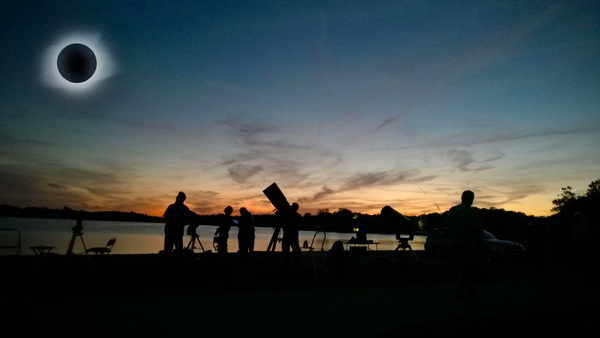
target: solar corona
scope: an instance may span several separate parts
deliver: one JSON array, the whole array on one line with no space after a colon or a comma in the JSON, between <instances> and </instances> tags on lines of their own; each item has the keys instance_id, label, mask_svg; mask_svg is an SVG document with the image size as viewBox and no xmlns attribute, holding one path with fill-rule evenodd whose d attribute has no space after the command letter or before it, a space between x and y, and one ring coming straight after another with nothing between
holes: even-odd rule
<instances>
[{"instance_id":1,"label":"solar corona","mask_svg":"<svg viewBox=\"0 0 600 338\"><path fill-rule=\"evenodd\" d=\"M42 58L41 67L42 79L45 85L66 93L74 95L88 93L95 91L103 81L115 75L115 65L108 50L101 40L99 34L93 33L71 33L63 36L47 48Z\"/></svg>"}]
</instances>

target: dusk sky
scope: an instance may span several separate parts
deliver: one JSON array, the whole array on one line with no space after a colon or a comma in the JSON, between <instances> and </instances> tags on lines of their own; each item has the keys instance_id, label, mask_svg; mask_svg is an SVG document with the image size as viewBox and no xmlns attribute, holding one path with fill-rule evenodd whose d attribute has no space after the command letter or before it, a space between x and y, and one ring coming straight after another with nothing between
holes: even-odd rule
<instances>
[{"instance_id":1,"label":"dusk sky","mask_svg":"<svg viewBox=\"0 0 600 338\"><path fill-rule=\"evenodd\" d=\"M0 86L0 204L98 211L131 211L161 216L180 190L188 194L186 204L199 214L220 213L225 206L246 207L255 214L272 213L273 207L261 191L275 181L290 201L300 202L300 213L344 209L377 215L386 204L407 215L442 212L459 202L463 189L475 191L475 207L492 207L538 215L551 215L552 202L566 185L581 195L592 181L600 178L600 1L307 1L15 1L2 4ZM97 57L97 69L91 79L82 83L69 83L55 69L59 50L74 42L89 46Z\"/></svg>"}]
</instances>

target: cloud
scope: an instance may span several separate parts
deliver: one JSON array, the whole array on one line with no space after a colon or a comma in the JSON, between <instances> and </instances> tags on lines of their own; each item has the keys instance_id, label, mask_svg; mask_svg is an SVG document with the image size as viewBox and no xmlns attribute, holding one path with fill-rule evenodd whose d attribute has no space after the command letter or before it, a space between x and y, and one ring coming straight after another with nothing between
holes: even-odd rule
<instances>
[{"instance_id":1,"label":"cloud","mask_svg":"<svg viewBox=\"0 0 600 338\"><path fill-rule=\"evenodd\" d=\"M206 214L214 211L216 205L225 207L227 202L223 201L223 196L218 192L202 190L193 190L191 191L186 191L187 198L186 199L186 203L190 208L192 210L200 214Z\"/></svg>"},{"instance_id":2,"label":"cloud","mask_svg":"<svg viewBox=\"0 0 600 338\"><path fill-rule=\"evenodd\" d=\"M388 171L370 172L366 172L358 173L347 179L345 183L342 188L343 191L351 190L355 190L367 187L388 186L396 184L404 181L411 174L407 172L396 172L392 170Z\"/></svg>"},{"instance_id":3,"label":"cloud","mask_svg":"<svg viewBox=\"0 0 600 338\"><path fill-rule=\"evenodd\" d=\"M249 166L241 164L234 165L236 166L228 168L229 175L234 181L240 183L244 183L251 177L264 170L260 165Z\"/></svg>"},{"instance_id":4,"label":"cloud","mask_svg":"<svg viewBox=\"0 0 600 338\"><path fill-rule=\"evenodd\" d=\"M5 197L6 202L22 206L36 206L59 207L68 206L74 209L105 210L121 210L126 203L132 199L132 192L131 187L136 178L136 170L128 166L108 161L97 160L93 163L89 162L82 164L67 164L39 159L36 161L0 166L0 173L2 177L0 181L0 189L12 192ZM136 208L136 204L132 204L132 208Z\"/></svg>"},{"instance_id":5,"label":"cloud","mask_svg":"<svg viewBox=\"0 0 600 338\"><path fill-rule=\"evenodd\" d=\"M393 123L399 119L395 117L396 118L389 118L385 120L379 125L377 127L373 129L373 132L377 131L387 126L388 125Z\"/></svg>"},{"instance_id":6,"label":"cloud","mask_svg":"<svg viewBox=\"0 0 600 338\"><path fill-rule=\"evenodd\" d=\"M371 188L381 186L393 186L402 183L412 183L428 181L434 179L436 176L419 176L419 171L415 169L410 170L393 170L374 172L368 172L358 173L346 180L345 184L342 186L341 191L357 190L364 188Z\"/></svg>"},{"instance_id":7,"label":"cloud","mask_svg":"<svg viewBox=\"0 0 600 338\"><path fill-rule=\"evenodd\" d=\"M477 204L479 207L490 208L501 208L507 205L513 205L517 202L537 194L545 192L545 189L542 184L535 184L529 181L517 181L504 184L499 188L494 189L487 187L475 187Z\"/></svg>"},{"instance_id":8,"label":"cloud","mask_svg":"<svg viewBox=\"0 0 600 338\"><path fill-rule=\"evenodd\" d=\"M324 186L321 191L317 193L313 196L312 200L315 201L323 199L323 198L333 194L336 193L333 189L327 188L329 187ZM308 201L305 199L301 199L301 201Z\"/></svg>"},{"instance_id":9,"label":"cloud","mask_svg":"<svg viewBox=\"0 0 600 338\"><path fill-rule=\"evenodd\" d=\"M461 172L469 171L469 165L475 162L472 153L462 150L450 150L447 155L455 167Z\"/></svg>"},{"instance_id":10,"label":"cloud","mask_svg":"<svg viewBox=\"0 0 600 338\"><path fill-rule=\"evenodd\" d=\"M476 42L469 48L462 51L453 58L448 57L448 62L436 76L435 83L445 82L462 74L475 71L503 61L515 55L518 49L526 45L527 40L546 25L551 25L555 20L559 19L561 14L565 9L562 4L558 3L546 7L547 8L533 16L528 17L516 24L506 27L499 31L495 31L483 39Z\"/></svg>"},{"instance_id":11,"label":"cloud","mask_svg":"<svg viewBox=\"0 0 600 338\"><path fill-rule=\"evenodd\" d=\"M327 197L331 198L334 196L342 195L346 193L358 191L362 189L368 189L382 187L393 187L405 183L413 184L432 180L437 177L433 175L421 176L417 170L390 170L386 171L362 172L353 174L346 178L338 181L339 187L334 189L327 185L322 186L321 190L311 197L300 199L307 203L322 200ZM329 184L334 184L334 181ZM360 204L364 206L362 202Z\"/></svg>"},{"instance_id":12,"label":"cloud","mask_svg":"<svg viewBox=\"0 0 600 338\"><path fill-rule=\"evenodd\" d=\"M286 131L284 126L263 125L258 122L252 122L228 119L222 121L222 125L232 129L229 134L238 135L237 142L241 151L223 156L223 161L219 164L225 167L229 176L237 183L249 183L250 178L256 177L260 173L262 178L268 180L283 180L292 185L299 185L313 173L322 169L327 171L342 161L340 154L323 147L311 144L310 140L299 142L293 139L298 136L291 131Z\"/></svg>"},{"instance_id":13,"label":"cloud","mask_svg":"<svg viewBox=\"0 0 600 338\"><path fill-rule=\"evenodd\" d=\"M477 161L474 156L473 152L469 152L464 150L458 150L454 149L447 152L447 156L455 168L459 170L459 172L481 172L481 171L493 169L494 167L491 162L498 160L504 157L503 153L499 151L495 153L489 154L488 153L488 157L481 161Z\"/></svg>"}]
</instances>

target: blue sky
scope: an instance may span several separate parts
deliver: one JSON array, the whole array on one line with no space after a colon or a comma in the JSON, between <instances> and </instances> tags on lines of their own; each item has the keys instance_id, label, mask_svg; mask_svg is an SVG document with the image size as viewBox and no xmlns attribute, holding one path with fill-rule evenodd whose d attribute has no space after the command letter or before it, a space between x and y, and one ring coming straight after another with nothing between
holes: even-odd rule
<instances>
[{"instance_id":1,"label":"blue sky","mask_svg":"<svg viewBox=\"0 0 600 338\"><path fill-rule=\"evenodd\" d=\"M503 208L535 215L547 215L561 187L571 186L581 194L600 174L600 4L594 1L461 2L449 1L245 1L127 1L33 2L9 4L0 15L4 26L2 61L0 68L0 177L1 203L20 206L131 211L160 215L181 189L188 194L187 204L199 213L219 213L227 204L264 214L274 209L261 191L275 181L290 200L300 202L302 212L346 208L359 212L377 213L387 204L408 215L444 211L458 202L463 189L475 191L475 206ZM89 45L97 55L99 68L90 81L74 88L58 76L52 76L55 51L75 41Z\"/></svg>"}]
</instances>

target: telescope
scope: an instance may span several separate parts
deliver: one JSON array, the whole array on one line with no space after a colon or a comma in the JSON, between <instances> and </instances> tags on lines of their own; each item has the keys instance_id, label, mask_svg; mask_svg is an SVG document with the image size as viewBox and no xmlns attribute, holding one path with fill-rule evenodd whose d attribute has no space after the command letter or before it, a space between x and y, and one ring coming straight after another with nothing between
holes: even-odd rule
<instances>
[{"instance_id":1,"label":"telescope","mask_svg":"<svg viewBox=\"0 0 600 338\"><path fill-rule=\"evenodd\" d=\"M382 209L380 214L385 222L394 226L397 240L402 242L406 242L414 239L414 232L412 222L409 218L403 215L399 212L389 206L384 206Z\"/></svg>"},{"instance_id":2,"label":"telescope","mask_svg":"<svg viewBox=\"0 0 600 338\"><path fill-rule=\"evenodd\" d=\"M288 217L292 217L294 212L291 207L285 196L275 182L265 189L264 188L263 192L272 204L277 210L279 212L283 214Z\"/></svg>"},{"instance_id":3,"label":"telescope","mask_svg":"<svg viewBox=\"0 0 600 338\"><path fill-rule=\"evenodd\" d=\"M291 207L285 196L276 183L274 182L262 191L272 204L277 210L277 212L281 218L277 222L283 222L283 224L277 224L270 242L267 248L267 252L274 252L276 244L279 240L279 233L282 226L287 226L289 223L294 222L294 211ZM294 252L298 255L300 254L300 249L296 242L293 241L291 246ZM284 232L284 237L288 236L287 232Z\"/></svg>"},{"instance_id":4,"label":"telescope","mask_svg":"<svg viewBox=\"0 0 600 338\"><path fill-rule=\"evenodd\" d=\"M196 234L196 230L199 225L200 224L195 224L191 223L187 228L187 235L194 235Z\"/></svg>"},{"instance_id":5,"label":"telescope","mask_svg":"<svg viewBox=\"0 0 600 338\"><path fill-rule=\"evenodd\" d=\"M80 234L82 232L83 228L82 221L81 219L77 219L76 221L76 225L71 229L74 234Z\"/></svg>"},{"instance_id":6,"label":"telescope","mask_svg":"<svg viewBox=\"0 0 600 338\"><path fill-rule=\"evenodd\" d=\"M408 242L414 239L414 232L412 222L410 219L389 206L386 206L382 208L380 215L385 222L394 226L396 230L396 239L398 240L399 244L395 250L396 251L400 250L404 251L407 249L412 253L415 260L419 260L417 256L412 250L411 246Z\"/></svg>"}]
</instances>

